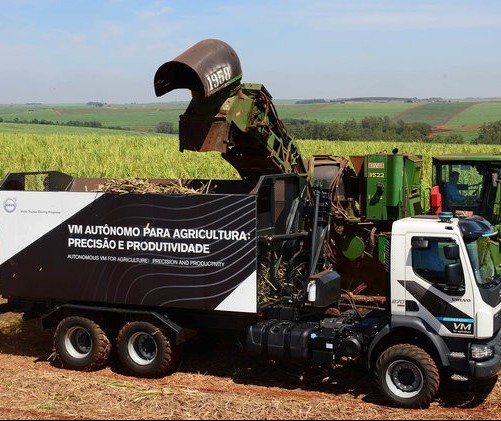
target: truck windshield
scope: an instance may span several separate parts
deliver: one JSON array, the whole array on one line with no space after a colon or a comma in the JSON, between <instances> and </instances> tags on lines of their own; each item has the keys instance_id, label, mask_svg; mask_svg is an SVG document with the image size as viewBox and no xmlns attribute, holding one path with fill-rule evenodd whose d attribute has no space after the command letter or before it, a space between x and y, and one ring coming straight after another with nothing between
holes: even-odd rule
<instances>
[{"instance_id":1,"label":"truck windshield","mask_svg":"<svg viewBox=\"0 0 501 421\"><path fill-rule=\"evenodd\" d=\"M468 253L475 276L476 282L481 286L486 286L499 280L496 272L494 259L490 250L489 238L481 237L466 244Z\"/></svg>"}]
</instances>

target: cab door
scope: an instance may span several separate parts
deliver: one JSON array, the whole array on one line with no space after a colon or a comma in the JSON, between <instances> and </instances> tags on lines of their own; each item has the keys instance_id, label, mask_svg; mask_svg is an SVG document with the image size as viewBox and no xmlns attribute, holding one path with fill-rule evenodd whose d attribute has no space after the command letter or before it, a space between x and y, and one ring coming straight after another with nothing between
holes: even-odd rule
<instances>
[{"instance_id":1,"label":"cab door","mask_svg":"<svg viewBox=\"0 0 501 421\"><path fill-rule=\"evenodd\" d=\"M469 336L474 334L474 309L471 285L465 281L465 256L461 255L457 240L452 236L427 237L417 233L407 235L406 242L408 246L409 256L406 268L406 279L403 285L405 291L405 315L411 317L418 317L442 336Z\"/></svg>"}]
</instances>

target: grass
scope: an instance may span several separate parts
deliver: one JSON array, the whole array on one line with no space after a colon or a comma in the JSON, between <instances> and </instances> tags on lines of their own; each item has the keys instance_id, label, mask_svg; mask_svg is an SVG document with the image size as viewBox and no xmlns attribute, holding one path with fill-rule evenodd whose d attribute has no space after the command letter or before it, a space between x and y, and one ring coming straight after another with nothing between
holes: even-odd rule
<instances>
[{"instance_id":1,"label":"grass","mask_svg":"<svg viewBox=\"0 0 501 421\"><path fill-rule=\"evenodd\" d=\"M178 152L178 137L166 135L136 135L56 134L44 135L24 133L12 134L0 133L0 177L8 172L39 171L58 170L77 177L114 178L130 177L143 178L191 178L210 179L216 175L222 179L238 179L238 173L216 153Z\"/></svg>"},{"instance_id":2,"label":"grass","mask_svg":"<svg viewBox=\"0 0 501 421\"><path fill-rule=\"evenodd\" d=\"M126 177L145 178L220 179L239 179L238 172L215 152L202 153L189 151L180 152L178 148L178 137L173 135L135 134L97 134L93 132L84 134L61 133L57 134L0 133L0 177L10 172L58 170L76 177L105 178L122 178ZM385 152L390 153L396 147L402 153L422 155L424 160L424 172L423 187L430 188L431 172L431 156L448 153L499 152L499 145L453 145L445 143L427 143L345 142L302 140L297 142L303 157L307 158L314 154L328 154L340 156L347 156Z\"/></svg>"}]
</instances>

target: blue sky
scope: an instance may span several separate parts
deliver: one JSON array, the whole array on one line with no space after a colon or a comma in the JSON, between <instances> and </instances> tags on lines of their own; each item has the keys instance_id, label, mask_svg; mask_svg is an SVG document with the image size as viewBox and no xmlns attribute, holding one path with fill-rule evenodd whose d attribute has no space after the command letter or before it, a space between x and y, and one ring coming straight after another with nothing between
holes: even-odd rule
<instances>
[{"instance_id":1,"label":"blue sky","mask_svg":"<svg viewBox=\"0 0 501 421\"><path fill-rule=\"evenodd\" d=\"M189 99L189 91L176 91L159 98L154 95L153 80L156 69L199 41L208 38L219 38L232 46L240 58L244 82L263 83L275 99L338 98L366 96L435 97L453 98L476 97L501 97L501 2L497 0L257 0L250 1L126 0L0 0L0 103L44 102L48 103L102 101L109 103L162 102Z\"/></svg>"}]
</instances>

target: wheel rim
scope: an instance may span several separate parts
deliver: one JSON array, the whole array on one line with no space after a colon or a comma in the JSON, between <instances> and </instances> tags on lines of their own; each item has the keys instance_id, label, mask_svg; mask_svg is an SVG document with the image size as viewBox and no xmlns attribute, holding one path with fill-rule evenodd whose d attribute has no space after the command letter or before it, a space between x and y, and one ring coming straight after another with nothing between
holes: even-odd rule
<instances>
[{"instance_id":1,"label":"wheel rim","mask_svg":"<svg viewBox=\"0 0 501 421\"><path fill-rule=\"evenodd\" d=\"M139 332L132 335L128 343L128 352L131 358L136 364L141 365L147 365L154 361L157 355L158 350L157 345L153 337L149 334L143 332Z\"/></svg>"},{"instance_id":2,"label":"wheel rim","mask_svg":"<svg viewBox=\"0 0 501 421\"><path fill-rule=\"evenodd\" d=\"M410 398L418 395L423 388L423 376L421 371L418 366L411 362L406 360L399 360L391 363L386 372L386 383L392 393L403 398Z\"/></svg>"},{"instance_id":3,"label":"wheel rim","mask_svg":"<svg viewBox=\"0 0 501 421\"><path fill-rule=\"evenodd\" d=\"M73 358L78 359L82 359L88 356L92 350L93 344L92 338L89 332L85 329L81 327L77 326L75 327L71 327L67 332L64 339L65 345L67 351Z\"/></svg>"}]
</instances>

